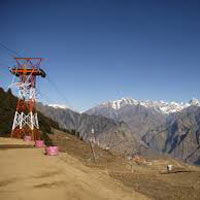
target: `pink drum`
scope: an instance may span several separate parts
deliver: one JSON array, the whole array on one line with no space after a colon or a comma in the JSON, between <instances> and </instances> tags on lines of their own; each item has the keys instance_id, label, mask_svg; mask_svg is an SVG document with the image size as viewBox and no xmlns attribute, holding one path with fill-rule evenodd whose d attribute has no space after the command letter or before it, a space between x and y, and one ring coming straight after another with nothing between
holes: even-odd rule
<instances>
[{"instance_id":1,"label":"pink drum","mask_svg":"<svg viewBox=\"0 0 200 200\"><path fill-rule=\"evenodd\" d=\"M42 140L36 140L35 143L35 147L40 148L44 147L44 141Z\"/></svg>"},{"instance_id":2,"label":"pink drum","mask_svg":"<svg viewBox=\"0 0 200 200\"><path fill-rule=\"evenodd\" d=\"M25 135L24 137L24 141L29 142L31 141L31 136Z\"/></svg>"},{"instance_id":3,"label":"pink drum","mask_svg":"<svg viewBox=\"0 0 200 200\"><path fill-rule=\"evenodd\" d=\"M46 147L45 150L45 154L51 156L57 156L59 154L59 150L58 146L48 146L50 147Z\"/></svg>"}]
</instances>

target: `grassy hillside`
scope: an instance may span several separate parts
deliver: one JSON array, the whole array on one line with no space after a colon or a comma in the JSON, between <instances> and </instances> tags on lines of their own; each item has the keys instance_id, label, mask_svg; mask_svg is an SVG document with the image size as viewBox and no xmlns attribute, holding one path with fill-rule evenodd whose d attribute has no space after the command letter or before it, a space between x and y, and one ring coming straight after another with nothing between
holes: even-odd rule
<instances>
[{"instance_id":1,"label":"grassy hillside","mask_svg":"<svg viewBox=\"0 0 200 200\"><path fill-rule=\"evenodd\" d=\"M10 89L7 92L0 88L0 135L2 136L9 135L11 131L12 124L17 102L17 97L15 97L12 93ZM51 133L51 127L56 128L54 129L59 129L59 127L57 123L42 114L43 113L38 112L38 116L40 128L41 131L46 134L47 133Z\"/></svg>"}]
</instances>

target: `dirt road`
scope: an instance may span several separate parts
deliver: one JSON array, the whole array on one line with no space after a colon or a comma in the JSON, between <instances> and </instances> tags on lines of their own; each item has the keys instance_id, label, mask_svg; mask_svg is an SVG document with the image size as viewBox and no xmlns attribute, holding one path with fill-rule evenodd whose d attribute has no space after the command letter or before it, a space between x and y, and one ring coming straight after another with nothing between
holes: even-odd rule
<instances>
[{"instance_id":1,"label":"dirt road","mask_svg":"<svg viewBox=\"0 0 200 200\"><path fill-rule=\"evenodd\" d=\"M97 169L93 169L85 166L75 158L72 157L66 153L62 153L57 157L50 157L43 155L43 149L26 148L15 149L4 149L0 150L0 199L4 200L45 200L99 200L103 199L110 200L146 200L148 198L124 186L116 180L110 177L105 171Z\"/></svg>"}]
</instances>

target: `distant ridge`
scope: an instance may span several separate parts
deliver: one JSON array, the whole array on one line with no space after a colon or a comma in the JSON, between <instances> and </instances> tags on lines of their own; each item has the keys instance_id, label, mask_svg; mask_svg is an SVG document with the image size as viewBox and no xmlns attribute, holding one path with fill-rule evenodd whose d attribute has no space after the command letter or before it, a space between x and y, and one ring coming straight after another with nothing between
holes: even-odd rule
<instances>
[{"instance_id":1,"label":"distant ridge","mask_svg":"<svg viewBox=\"0 0 200 200\"><path fill-rule=\"evenodd\" d=\"M129 98L123 98L116 100L105 102L98 105L86 111L86 113L90 113L94 114L95 110L105 108L111 108L115 110L119 110L123 107L127 105L131 105L135 106L139 105L143 106L147 108L153 108L159 112L161 112L165 114L173 113L174 112L178 112L192 105L199 105L199 103L198 99L195 99L195 98L191 100L187 103L182 103L184 102L178 103L173 101L171 102L166 102L161 100L159 101L155 101L145 100L147 101L141 100L137 100L127 97Z\"/></svg>"}]
</instances>

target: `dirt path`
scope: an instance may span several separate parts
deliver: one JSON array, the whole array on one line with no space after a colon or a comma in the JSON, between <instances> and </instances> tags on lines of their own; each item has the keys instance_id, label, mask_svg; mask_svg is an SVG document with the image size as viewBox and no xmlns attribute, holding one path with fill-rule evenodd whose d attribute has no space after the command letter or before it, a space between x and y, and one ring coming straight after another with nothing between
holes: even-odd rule
<instances>
[{"instance_id":1,"label":"dirt path","mask_svg":"<svg viewBox=\"0 0 200 200\"><path fill-rule=\"evenodd\" d=\"M107 200L144 200L148 198L134 191L127 188L116 180L108 176L105 170L93 169L85 166L80 162L66 153L62 153L57 157L50 157L43 155L43 149L21 148L23 149L4 149L0 150L0 200L37 200L35 199L48 200L96 200L106 199Z\"/></svg>"}]
</instances>

